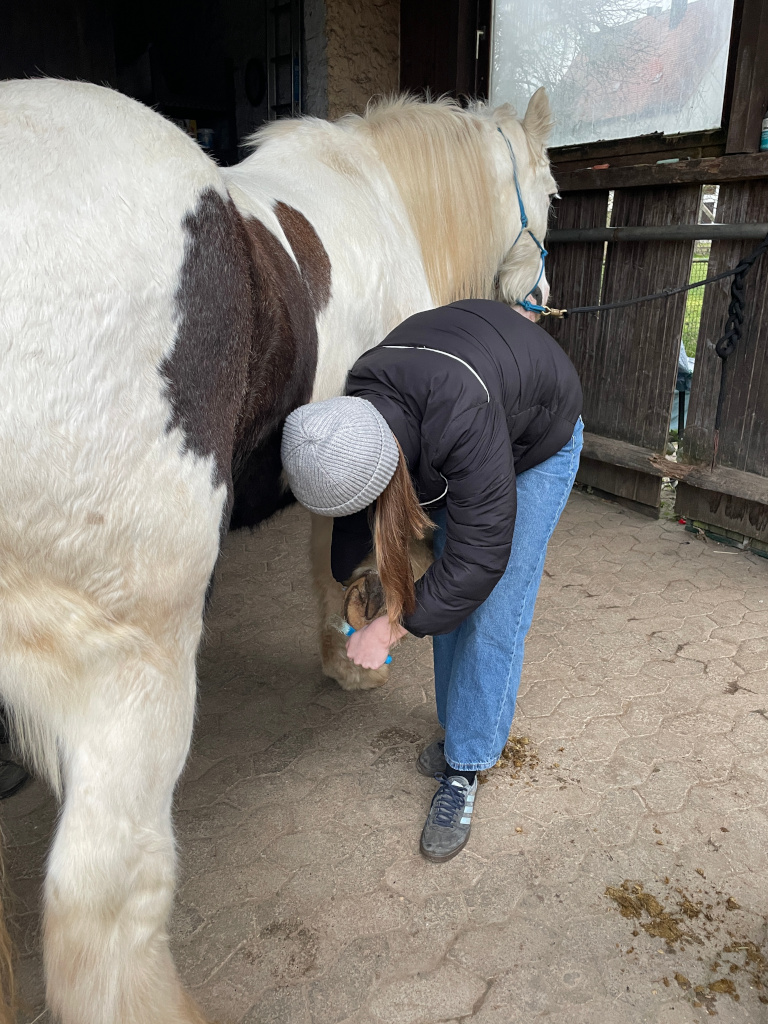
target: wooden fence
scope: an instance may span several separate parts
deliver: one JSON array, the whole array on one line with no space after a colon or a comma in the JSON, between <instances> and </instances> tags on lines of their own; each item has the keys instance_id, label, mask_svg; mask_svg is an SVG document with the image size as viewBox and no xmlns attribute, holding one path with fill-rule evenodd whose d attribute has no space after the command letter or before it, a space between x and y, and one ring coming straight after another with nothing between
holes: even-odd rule
<instances>
[{"instance_id":1,"label":"wooden fence","mask_svg":"<svg viewBox=\"0 0 768 1024\"><path fill-rule=\"evenodd\" d=\"M768 545L768 257L763 257L746 278L746 319L742 341L729 360L725 401L716 457L713 430L721 364L714 347L724 328L730 296L730 278L705 289L687 425L678 465L670 464L665 455L685 312L685 295L598 314L586 314L544 324L569 354L580 374L585 394L585 446L578 480L658 516L663 476L679 478L675 511L682 517L755 542L756 549ZM696 224L703 182L719 181L718 223L768 222L768 155L753 155L646 168L644 177L655 184L637 184L639 168L564 173L558 180L563 198L557 205L553 228L605 228L608 217L609 188L614 192L610 226ZM695 243L674 241L551 243L548 265L552 305L570 307L627 299L688 282ZM755 241L713 241L708 274L733 266L756 246Z\"/></svg>"}]
</instances>

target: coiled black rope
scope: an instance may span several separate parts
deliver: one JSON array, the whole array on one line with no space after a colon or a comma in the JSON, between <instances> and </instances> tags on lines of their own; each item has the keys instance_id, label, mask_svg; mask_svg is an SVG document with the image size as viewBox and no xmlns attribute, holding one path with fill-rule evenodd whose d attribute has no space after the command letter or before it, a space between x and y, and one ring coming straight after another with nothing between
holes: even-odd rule
<instances>
[{"instance_id":1,"label":"coiled black rope","mask_svg":"<svg viewBox=\"0 0 768 1024\"><path fill-rule=\"evenodd\" d=\"M741 340L745 314L745 276L759 257L768 250L768 234L750 255L741 261L734 270L728 314L723 334L715 345L715 350L721 361L721 372L713 435L712 468L715 464L719 443L719 434L726 391L727 367L727 360Z\"/></svg>"},{"instance_id":2,"label":"coiled black rope","mask_svg":"<svg viewBox=\"0 0 768 1024\"><path fill-rule=\"evenodd\" d=\"M768 234L754 250L734 267L700 281L677 287L664 289L656 293L638 298L607 304L574 308L557 312L566 318L575 314L595 312L628 307L642 302L668 297L702 287L729 277L733 278L727 319L723 334L715 345L715 350L721 361L721 372L713 435L712 467L714 467L719 445L719 434L726 391L727 361L741 339L745 315L745 279L748 272L755 263L768 249Z\"/></svg>"}]
</instances>

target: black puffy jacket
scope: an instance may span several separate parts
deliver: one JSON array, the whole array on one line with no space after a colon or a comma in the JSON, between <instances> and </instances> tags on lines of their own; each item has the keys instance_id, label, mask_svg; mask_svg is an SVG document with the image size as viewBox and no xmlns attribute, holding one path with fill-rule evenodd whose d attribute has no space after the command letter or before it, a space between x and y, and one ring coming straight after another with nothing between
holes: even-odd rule
<instances>
[{"instance_id":1,"label":"black puffy jacket","mask_svg":"<svg viewBox=\"0 0 768 1024\"><path fill-rule=\"evenodd\" d=\"M361 355L348 374L346 393L367 399L381 412L401 445L420 501L428 511L447 506L445 551L416 585L417 608L403 623L409 631L419 636L450 632L485 600L507 567L516 517L516 474L539 464L558 452L571 437L582 407L582 394L576 371L565 353L546 332L504 304L488 300L466 300L416 314L402 323L378 346ZM332 554L333 576L343 581L372 547L365 512L335 520Z\"/></svg>"}]
</instances>

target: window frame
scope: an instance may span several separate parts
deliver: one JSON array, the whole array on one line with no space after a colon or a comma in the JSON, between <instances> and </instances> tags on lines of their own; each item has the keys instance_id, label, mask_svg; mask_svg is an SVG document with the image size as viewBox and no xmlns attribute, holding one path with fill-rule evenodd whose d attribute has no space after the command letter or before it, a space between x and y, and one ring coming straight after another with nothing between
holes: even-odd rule
<instances>
[{"instance_id":1,"label":"window frame","mask_svg":"<svg viewBox=\"0 0 768 1024\"><path fill-rule=\"evenodd\" d=\"M549 154L553 167L564 172L604 163L617 166L655 163L660 160L713 157L734 153L758 152L760 140L760 124L768 102L768 5L761 0L735 0L731 25L731 34L720 128L703 131L666 135L659 133L550 148ZM489 81L491 56L489 52Z\"/></svg>"}]
</instances>

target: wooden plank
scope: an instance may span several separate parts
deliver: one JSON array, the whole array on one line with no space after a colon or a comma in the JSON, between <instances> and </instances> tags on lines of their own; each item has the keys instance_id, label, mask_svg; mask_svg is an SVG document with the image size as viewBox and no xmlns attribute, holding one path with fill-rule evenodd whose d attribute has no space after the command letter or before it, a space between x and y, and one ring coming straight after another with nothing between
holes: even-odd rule
<instances>
[{"instance_id":1,"label":"wooden plank","mask_svg":"<svg viewBox=\"0 0 768 1024\"><path fill-rule=\"evenodd\" d=\"M762 257L747 275L745 287L746 309L742 340L728 361L727 389L719 441L717 464L768 477L768 258ZM685 437L684 462L710 465L713 453L713 429L720 378L720 362L713 347L723 332L727 314L731 283L730 279L708 286L705 291L695 369ZM735 184L721 188L717 217L727 221L768 219L768 181ZM754 248L753 242L725 241L712 243L709 272L713 274L734 265Z\"/></svg>"},{"instance_id":2,"label":"wooden plank","mask_svg":"<svg viewBox=\"0 0 768 1024\"><path fill-rule=\"evenodd\" d=\"M685 481L687 485L708 491L726 493L747 501L768 505L768 477L726 467L718 466L712 470L707 466L682 464L650 449L585 431L582 456L589 460L647 475Z\"/></svg>"},{"instance_id":3,"label":"wooden plank","mask_svg":"<svg viewBox=\"0 0 768 1024\"><path fill-rule=\"evenodd\" d=\"M571 146L553 147L550 151L550 158L560 171L571 171L606 163L614 167L624 167L642 164L653 164L662 159L697 159L720 156L725 152L726 131L722 128L705 131L672 135L664 135L659 132L627 139L607 140Z\"/></svg>"},{"instance_id":4,"label":"wooden plank","mask_svg":"<svg viewBox=\"0 0 768 1024\"><path fill-rule=\"evenodd\" d=\"M643 163L630 166L612 166L598 170L587 168L575 170L559 170L555 161L553 168L561 193L590 190L604 190L657 185L717 183L764 178L768 175L768 152L759 152L682 160L674 164Z\"/></svg>"},{"instance_id":5,"label":"wooden plank","mask_svg":"<svg viewBox=\"0 0 768 1024\"><path fill-rule=\"evenodd\" d=\"M743 0L742 10L737 13L738 27L738 40L732 91L728 105L730 110L726 142L726 153L752 153L759 150L761 122L768 104L768 4L763 0Z\"/></svg>"},{"instance_id":6,"label":"wooden plank","mask_svg":"<svg viewBox=\"0 0 768 1024\"><path fill-rule=\"evenodd\" d=\"M664 458L661 454L644 447L585 431L583 437L583 456L594 460L656 476L667 476L671 475L661 463L657 464L655 460Z\"/></svg>"},{"instance_id":7,"label":"wooden plank","mask_svg":"<svg viewBox=\"0 0 768 1024\"><path fill-rule=\"evenodd\" d=\"M657 517L660 504L660 479L645 473L591 459L587 457L582 457L576 479L578 483L593 487L608 496L614 496L631 502L638 506L643 506L645 513Z\"/></svg>"},{"instance_id":8,"label":"wooden plank","mask_svg":"<svg viewBox=\"0 0 768 1024\"><path fill-rule=\"evenodd\" d=\"M717 466L711 470L703 466L694 466L673 462L658 456L650 459L650 464L665 476L685 483L688 487L710 492L728 494L739 499L768 506L768 478L738 470Z\"/></svg>"},{"instance_id":9,"label":"wooden plank","mask_svg":"<svg viewBox=\"0 0 768 1024\"><path fill-rule=\"evenodd\" d=\"M723 528L744 536L768 543L768 505L749 501L729 494L702 490L682 482L677 487L675 510L679 516Z\"/></svg>"},{"instance_id":10,"label":"wooden plank","mask_svg":"<svg viewBox=\"0 0 768 1024\"><path fill-rule=\"evenodd\" d=\"M591 432L657 451L664 451L669 424L686 298L680 296L599 314L600 327L588 373L581 375L585 396L584 420ZM694 243L688 241L608 244L603 299L604 303L651 293L688 279ZM652 225L696 223L700 194L698 186L675 186L658 189L634 189L616 192L611 223Z\"/></svg>"},{"instance_id":11,"label":"wooden plank","mask_svg":"<svg viewBox=\"0 0 768 1024\"><path fill-rule=\"evenodd\" d=\"M549 303L557 308L563 305L591 305L600 302L600 297L604 243L581 243L562 245L555 243L550 247L547 265L547 275L551 289ZM567 320L545 319L542 324L564 349L574 364L581 379L592 379L591 362L594 358L599 321L596 316L584 315ZM573 193L554 203L552 225L561 228L585 228L606 226L608 197L607 192Z\"/></svg>"}]
</instances>

